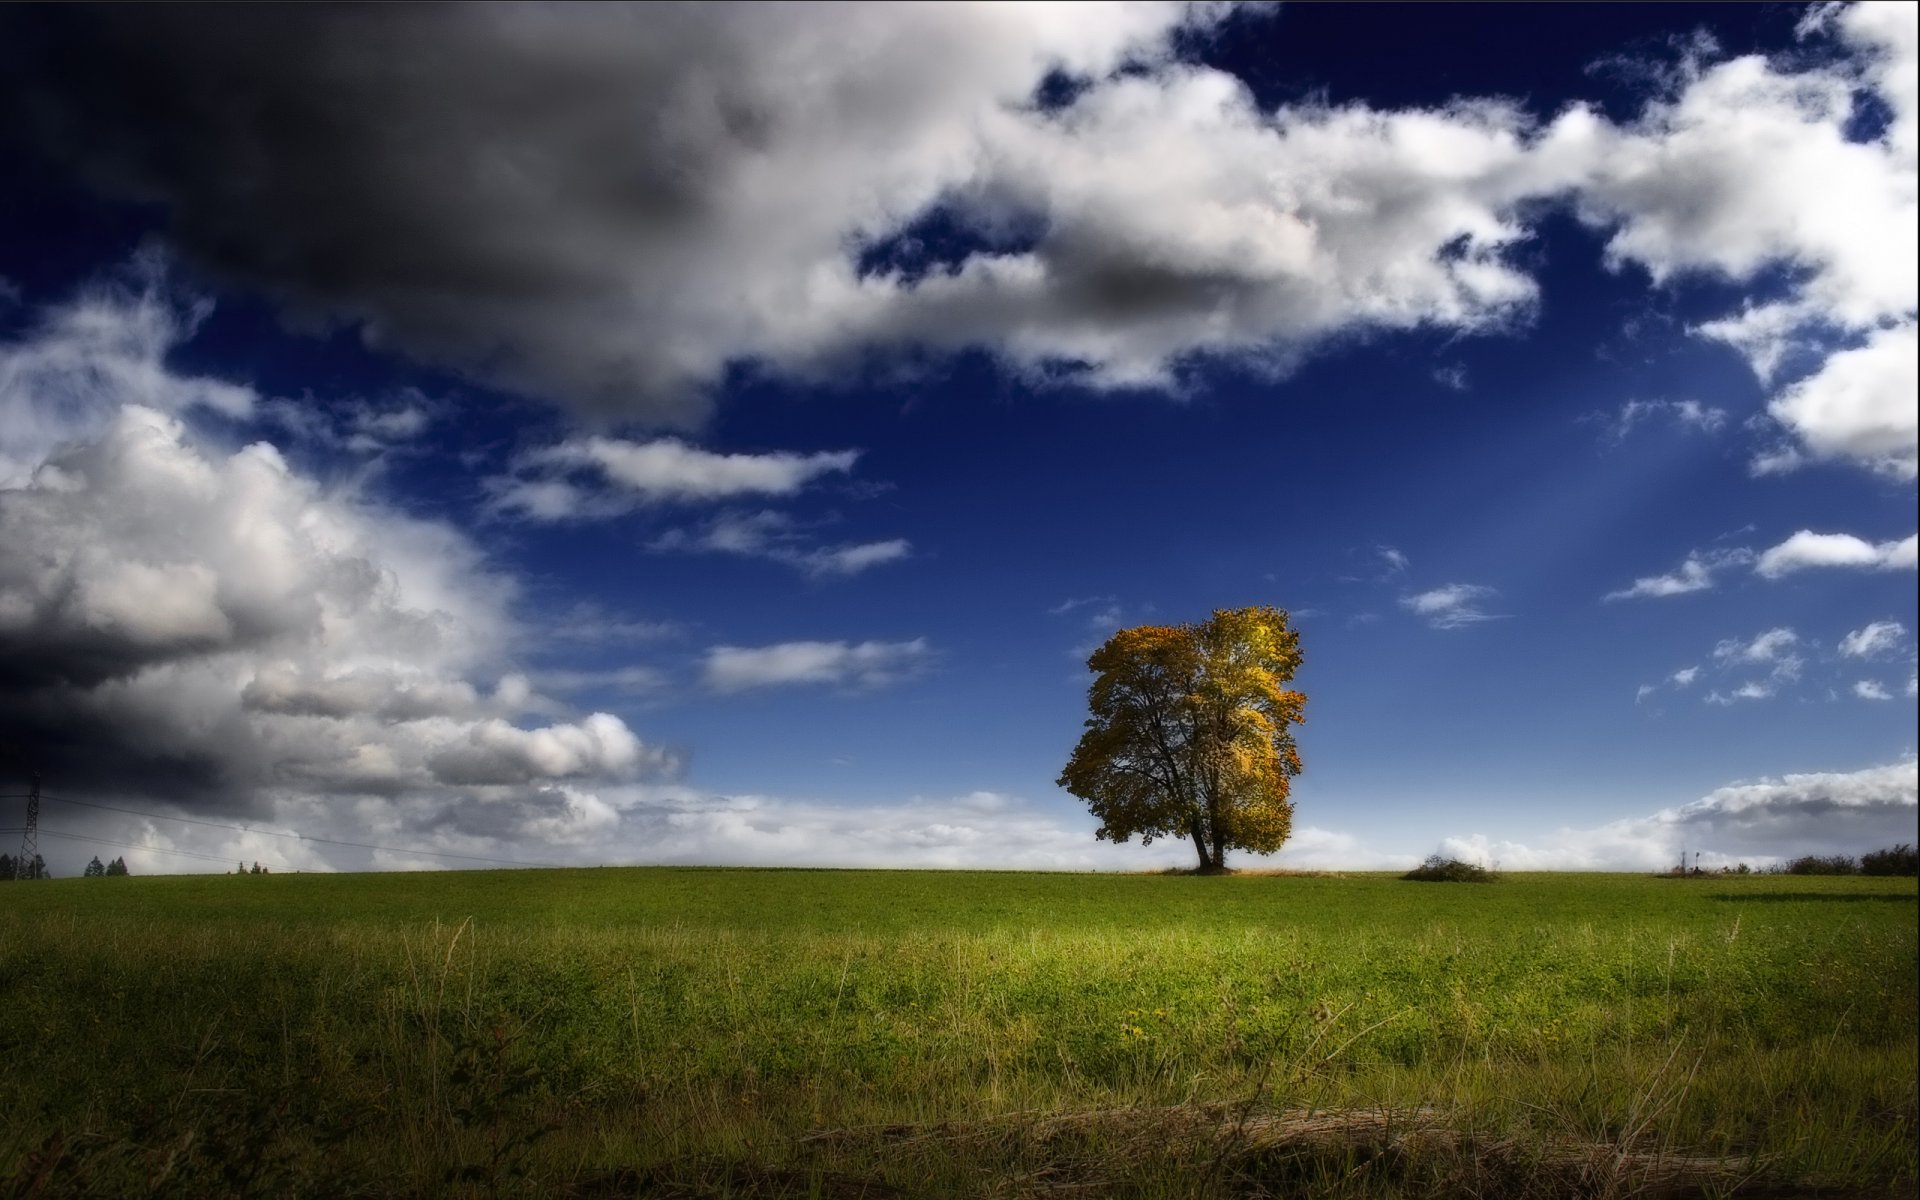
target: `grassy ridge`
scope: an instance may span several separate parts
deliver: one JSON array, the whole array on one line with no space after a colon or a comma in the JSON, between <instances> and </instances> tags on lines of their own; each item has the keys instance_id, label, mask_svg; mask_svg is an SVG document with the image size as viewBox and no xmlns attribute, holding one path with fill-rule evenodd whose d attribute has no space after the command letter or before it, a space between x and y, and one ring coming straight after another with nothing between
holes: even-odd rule
<instances>
[{"instance_id":1,"label":"grassy ridge","mask_svg":"<svg viewBox=\"0 0 1920 1200\"><path fill-rule=\"evenodd\" d=\"M0 891L0 1169L23 1194L126 1190L256 1193L840 1194L887 1184L913 1194L1040 1191L1058 1182L1113 1195L1282 1194L1291 1186L1369 1196L1486 1191L1487 1145L1502 1146L1510 1190L1565 1191L1570 1176L1548 1170L1567 1146L1719 1156L1764 1179L1910 1191L1915 1174L1916 896L1913 880L1515 875L1497 887L1441 888L1378 877L1181 877L885 872L600 870L52 881ZM1455 1141L1256 1146L1246 1116L1313 1109L1441 1125ZM222 1176L238 1158L265 1163L256 1177ZM1061 1125L1062 1114L1105 1113L1114 1119Z\"/></svg>"}]
</instances>

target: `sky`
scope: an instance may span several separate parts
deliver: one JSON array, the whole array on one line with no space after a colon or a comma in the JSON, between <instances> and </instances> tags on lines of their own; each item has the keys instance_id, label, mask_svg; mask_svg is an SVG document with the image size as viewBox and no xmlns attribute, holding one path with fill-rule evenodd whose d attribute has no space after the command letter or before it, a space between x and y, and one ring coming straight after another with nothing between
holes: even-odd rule
<instances>
[{"instance_id":1,"label":"sky","mask_svg":"<svg viewBox=\"0 0 1920 1200\"><path fill-rule=\"evenodd\" d=\"M1397 6L1066 5L486 6L7 9L0 23L0 605L0 830L11 850L33 774L43 790L40 848L56 875L120 854L136 872L648 863L1149 870L1188 863L1185 843L1111 844L1055 781L1086 717L1087 655L1117 628L1275 604L1300 632L1307 708L1292 842L1241 867L1397 868L1436 851L1516 869L1659 869L1694 851L1706 867L1915 841L1916 292L1920 47L1915 5Z\"/></svg>"}]
</instances>

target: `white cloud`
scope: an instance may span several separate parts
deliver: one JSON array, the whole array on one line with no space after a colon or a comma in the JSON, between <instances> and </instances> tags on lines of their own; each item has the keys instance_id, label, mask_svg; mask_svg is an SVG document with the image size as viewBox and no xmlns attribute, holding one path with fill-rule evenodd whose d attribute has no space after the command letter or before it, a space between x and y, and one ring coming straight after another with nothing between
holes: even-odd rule
<instances>
[{"instance_id":1,"label":"white cloud","mask_svg":"<svg viewBox=\"0 0 1920 1200\"><path fill-rule=\"evenodd\" d=\"M1858 854L1895 843L1915 841L1917 774L1915 760L1911 759L1846 773L1793 774L1722 787L1689 804L1584 830L1562 830L1553 840L1536 845L1495 839L1479 834L1444 839L1440 852L1471 861L1498 862L1502 868L1517 870L1663 870L1677 863L1681 849L1701 852L1700 865L1711 869L1744 861L1757 867L1808 854Z\"/></svg>"},{"instance_id":2,"label":"white cloud","mask_svg":"<svg viewBox=\"0 0 1920 1200\"><path fill-rule=\"evenodd\" d=\"M810 551L802 561L804 568L815 575L853 575L873 566L902 560L911 556L911 543L904 537Z\"/></svg>"},{"instance_id":3,"label":"white cloud","mask_svg":"<svg viewBox=\"0 0 1920 1200\"><path fill-rule=\"evenodd\" d=\"M1777 627L1756 635L1750 642L1736 639L1725 639L1716 644L1713 654L1717 661L1736 663L1778 663L1791 657L1787 652L1799 643L1799 638L1791 628Z\"/></svg>"},{"instance_id":4,"label":"white cloud","mask_svg":"<svg viewBox=\"0 0 1920 1200\"><path fill-rule=\"evenodd\" d=\"M1800 530L1762 554L1755 567L1757 573L1768 579L1776 579L1804 569L1837 567L1885 571L1912 570L1916 564L1916 546L1920 541L1914 534L1897 541L1871 543L1850 534L1829 534Z\"/></svg>"},{"instance_id":5,"label":"white cloud","mask_svg":"<svg viewBox=\"0 0 1920 1200\"><path fill-rule=\"evenodd\" d=\"M735 692L754 688L802 684L820 684L866 688L885 686L916 674L930 663L932 652L925 638L896 642L796 641L760 647L714 646L707 651L703 668L706 685L719 692Z\"/></svg>"},{"instance_id":6,"label":"white cloud","mask_svg":"<svg viewBox=\"0 0 1920 1200\"><path fill-rule=\"evenodd\" d=\"M617 716L595 712L578 724L565 724L530 730L520 729L496 718L478 723L467 729L465 737L437 751L426 762L437 781L457 785L517 785L544 779L567 779L624 774L645 762L657 768L672 766L670 757L644 746Z\"/></svg>"},{"instance_id":7,"label":"white cloud","mask_svg":"<svg viewBox=\"0 0 1920 1200\"><path fill-rule=\"evenodd\" d=\"M602 436L576 437L519 457L515 474L492 482L499 507L544 520L620 512L635 503L699 502L750 496L790 496L824 475L850 472L860 454L854 450L813 453L723 454L697 448L673 437L640 443ZM609 488L583 486L565 476L586 469Z\"/></svg>"},{"instance_id":8,"label":"white cloud","mask_svg":"<svg viewBox=\"0 0 1920 1200\"><path fill-rule=\"evenodd\" d=\"M1495 589L1481 585L1454 583L1419 593L1403 596L1400 605L1423 619L1432 627L1438 629L1452 629L1490 620L1501 619L1505 614L1489 614L1480 607L1498 593Z\"/></svg>"},{"instance_id":9,"label":"white cloud","mask_svg":"<svg viewBox=\"0 0 1920 1200\"><path fill-rule=\"evenodd\" d=\"M1730 706L1740 701L1758 701L1772 698L1777 693L1777 686L1773 681L1755 681L1745 682L1728 694L1717 690L1710 692L1705 699L1705 703L1723 706Z\"/></svg>"},{"instance_id":10,"label":"white cloud","mask_svg":"<svg viewBox=\"0 0 1920 1200\"><path fill-rule=\"evenodd\" d=\"M1853 684L1852 691L1855 696L1861 699L1876 701L1883 701L1892 699L1891 694L1882 683L1871 680L1859 680Z\"/></svg>"},{"instance_id":11,"label":"white cloud","mask_svg":"<svg viewBox=\"0 0 1920 1200\"><path fill-rule=\"evenodd\" d=\"M23 335L0 347L0 487L20 487L47 456L62 444L92 436L125 404L134 404L165 415L206 410L237 418L249 415L258 399L252 389L219 380L176 373L165 364L168 353L191 334L212 310L207 301L178 301L168 287L162 259L149 255L136 260L122 276L87 288L69 302L45 310Z\"/></svg>"},{"instance_id":12,"label":"white cloud","mask_svg":"<svg viewBox=\"0 0 1920 1200\"><path fill-rule=\"evenodd\" d=\"M1636 579L1631 586L1607 594L1604 599L1611 602L1626 599L1668 597L1709 590L1714 586L1716 573L1729 567L1751 563L1754 559L1753 552L1743 548L1690 552L1680 566L1670 573Z\"/></svg>"},{"instance_id":13,"label":"white cloud","mask_svg":"<svg viewBox=\"0 0 1920 1200\"><path fill-rule=\"evenodd\" d=\"M1725 706L1739 702L1770 699L1777 694L1780 685L1800 678L1806 660L1795 651L1802 641L1791 628L1777 627L1757 635L1750 640L1724 639L1716 644L1712 652L1714 660L1722 670L1762 667L1769 668L1766 678L1748 680L1730 692L1712 691L1705 698L1706 703Z\"/></svg>"},{"instance_id":14,"label":"white cloud","mask_svg":"<svg viewBox=\"0 0 1920 1200\"><path fill-rule=\"evenodd\" d=\"M904 560L912 556L911 541L901 538L828 546L817 544L809 528L783 513L765 510L754 512L732 512L720 514L696 530L672 530L651 541L650 548L659 552L714 553L765 559L781 563L816 577L849 576L879 565Z\"/></svg>"},{"instance_id":15,"label":"white cloud","mask_svg":"<svg viewBox=\"0 0 1920 1200\"><path fill-rule=\"evenodd\" d=\"M1822 356L1811 376L1778 392L1768 411L1811 457L1844 459L1896 477L1912 478L1914 458L1914 334L1917 201L1912 85L1917 63L1911 28L1876 5L1856 5L1831 23L1849 55L1826 65L1795 70L1753 55L1716 63L1689 62L1671 98L1649 106L1633 125L1621 129L1583 109L1558 119L1539 149L1541 159L1564 161L1580 178L1576 204L1589 222L1611 230L1606 252L1615 264L1637 263L1658 281L1699 272L1742 283L1784 267L1794 280L1785 295L1700 324L1695 331L1738 348L1767 382L1799 352ZM1890 106L1895 118L1877 140L1850 136L1856 94L1864 90ZM1764 457L1757 469L1778 469L1799 459L1794 452Z\"/></svg>"},{"instance_id":16,"label":"white cloud","mask_svg":"<svg viewBox=\"0 0 1920 1200\"><path fill-rule=\"evenodd\" d=\"M1795 436L1801 451L1770 452L1755 460L1755 473L1768 474L1794 469L1805 459L1852 462L1891 478L1910 481L1916 477L1916 446L1920 441L1920 423L1915 398L1920 386L1920 339L1912 322L1871 332L1861 345L1832 354L1815 373L1788 386L1768 404L1769 415Z\"/></svg>"},{"instance_id":17,"label":"white cloud","mask_svg":"<svg viewBox=\"0 0 1920 1200\"><path fill-rule=\"evenodd\" d=\"M1695 666L1691 666L1674 672L1670 677L1672 684L1678 688L1683 688L1691 685L1698 678L1699 668Z\"/></svg>"},{"instance_id":18,"label":"white cloud","mask_svg":"<svg viewBox=\"0 0 1920 1200\"><path fill-rule=\"evenodd\" d=\"M1889 655L1897 651L1905 640L1907 631L1900 622L1891 620L1873 622L1844 636L1838 646L1842 656L1858 658L1875 658Z\"/></svg>"}]
</instances>

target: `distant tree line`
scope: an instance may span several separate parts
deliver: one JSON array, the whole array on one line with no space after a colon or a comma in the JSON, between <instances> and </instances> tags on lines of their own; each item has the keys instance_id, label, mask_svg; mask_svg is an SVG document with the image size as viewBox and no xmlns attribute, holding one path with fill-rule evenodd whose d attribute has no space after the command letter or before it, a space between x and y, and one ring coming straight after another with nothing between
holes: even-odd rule
<instances>
[{"instance_id":1,"label":"distant tree line","mask_svg":"<svg viewBox=\"0 0 1920 1200\"><path fill-rule=\"evenodd\" d=\"M1912 844L1903 843L1895 846L1867 853L1858 860L1846 855L1820 856L1812 855L1795 858L1784 865L1781 872L1794 875L1834 875L1911 876L1920 875L1920 856Z\"/></svg>"},{"instance_id":2,"label":"distant tree line","mask_svg":"<svg viewBox=\"0 0 1920 1200\"><path fill-rule=\"evenodd\" d=\"M25 862L16 856L0 853L0 881L47 879L54 877L41 856L36 853L30 862ZM117 857L104 865L96 855L83 870L82 877L129 876L131 872L123 857Z\"/></svg>"},{"instance_id":3,"label":"distant tree line","mask_svg":"<svg viewBox=\"0 0 1920 1200\"><path fill-rule=\"evenodd\" d=\"M36 853L29 863L10 855L0 853L0 881L12 881L18 879L44 879L52 877L42 857Z\"/></svg>"}]
</instances>

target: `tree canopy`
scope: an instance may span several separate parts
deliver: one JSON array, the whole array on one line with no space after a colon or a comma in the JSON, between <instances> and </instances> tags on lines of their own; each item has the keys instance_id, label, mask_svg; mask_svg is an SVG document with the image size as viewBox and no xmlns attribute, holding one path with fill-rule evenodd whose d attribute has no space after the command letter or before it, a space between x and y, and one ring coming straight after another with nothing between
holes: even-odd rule
<instances>
[{"instance_id":1,"label":"tree canopy","mask_svg":"<svg viewBox=\"0 0 1920 1200\"><path fill-rule=\"evenodd\" d=\"M1087 660L1097 677L1089 690L1090 718L1057 784L1085 801L1101 823L1096 836L1121 843L1138 834L1145 845L1161 837L1191 837L1203 871L1221 869L1228 848L1267 854L1281 848L1291 833L1290 783L1302 766L1290 727L1304 721L1305 695L1285 687L1302 661L1297 638L1283 610L1260 606L1217 611L1204 623L1130 628L1116 633Z\"/></svg>"}]
</instances>

